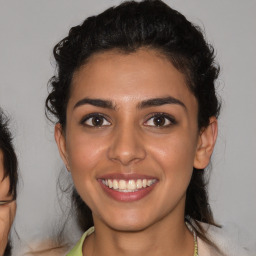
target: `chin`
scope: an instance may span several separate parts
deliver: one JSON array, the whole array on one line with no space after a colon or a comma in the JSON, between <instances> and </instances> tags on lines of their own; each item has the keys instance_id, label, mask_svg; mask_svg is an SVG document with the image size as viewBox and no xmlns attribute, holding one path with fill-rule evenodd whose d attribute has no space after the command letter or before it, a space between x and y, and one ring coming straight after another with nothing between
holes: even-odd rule
<instances>
[{"instance_id":1,"label":"chin","mask_svg":"<svg viewBox=\"0 0 256 256\"><path fill-rule=\"evenodd\" d=\"M141 217L136 216L132 217L130 214L130 216L126 216L126 218L120 218L122 219L115 218L115 221L113 221L113 219L109 221L106 221L106 224L112 229L121 232L137 232L142 231L153 225L154 222L156 221L152 220L151 221L145 218L145 216L141 216Z\"/></svg>"},{"instance_id":2,"label":"chin","mask_svg":"<svg viewBox=\"0 0 256 256\"><path fill-rule=\"evenodd\" d=\"M139 232L145 230L147 228L147 224L146 226L140 224L138 225L136 224L132 225L134 224L118 225L111 225L110 228L116 231L121 232Z\"/></svg>"}]
</instances>

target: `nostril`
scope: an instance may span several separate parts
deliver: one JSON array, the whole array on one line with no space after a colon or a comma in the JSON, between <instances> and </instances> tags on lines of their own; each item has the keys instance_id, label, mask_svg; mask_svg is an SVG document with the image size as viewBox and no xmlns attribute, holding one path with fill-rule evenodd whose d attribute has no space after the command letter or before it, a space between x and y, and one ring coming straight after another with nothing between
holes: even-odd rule
<instances>
[{"instance_id":1,"label":"nostril","mask_svg":"<svg viewBox=\"0 0 256 256\"><path fill-rule=\"evenodd\" d=\"M146 154L146 152L143 144L139 139L134 136L127 136L127 134L124 136L120 136L115 138L109 148L108 153L108 158L114 161L118 161L122 164L124 165L128 165L132 162L137 161L139 161L145 158Z\"/></svg>"},{"instance_id":2,"label":"nostril","mask_svg":"<svg viewBox=\"0 0 256 256\"><path fill-rule=\"evenodd\" d=\"M119 151L119 153L115 154L110 154L110 156L109 158L114 161L118 161L122 164L125 165L129 165L130 163L139 161L143 159L144 159L144 154L138 154L137 152L133 151L134 152L129 152Z\"/></svg>"}]
</instances>

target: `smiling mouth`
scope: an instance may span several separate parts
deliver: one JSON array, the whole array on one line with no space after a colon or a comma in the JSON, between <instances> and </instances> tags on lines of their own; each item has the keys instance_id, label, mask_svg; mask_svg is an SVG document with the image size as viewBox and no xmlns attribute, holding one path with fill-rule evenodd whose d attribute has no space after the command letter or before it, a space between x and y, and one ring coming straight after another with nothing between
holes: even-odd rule
<instances>
[{"instance_id":1,"label":"smiling mouth","mask_svg":"<svg viewBox=\"0 0 256 256\"><path fill-rule=\"evenodd\" d=\"M131 179L127 180L121 179L101 179L102 184L103 184L110 189L120 192L127 193L135 192L146 188L149 187L150 187L157 182L157 179Z\"/></svg>"}]
</instances>

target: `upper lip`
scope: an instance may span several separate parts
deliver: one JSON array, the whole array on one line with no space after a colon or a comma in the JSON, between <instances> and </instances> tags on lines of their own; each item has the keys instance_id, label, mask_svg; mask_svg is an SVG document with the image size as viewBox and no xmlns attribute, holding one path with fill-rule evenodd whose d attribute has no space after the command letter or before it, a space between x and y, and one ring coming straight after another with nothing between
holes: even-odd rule
<instances>
[{"instance_id":1,"label":"upper lip","mask_svg":"<svg viewBox=\"0 0 256 256\"><path fill-rule=\"evenodd\" d=\"M98 179L102 179L106 180L109 179L124 180L128 180L145 179L156 179L157 181L157 178L153 176L146 175L135 173L109 173L111 174L106 174L99 177L98 178Z\"/></svg>"}]
</instances>

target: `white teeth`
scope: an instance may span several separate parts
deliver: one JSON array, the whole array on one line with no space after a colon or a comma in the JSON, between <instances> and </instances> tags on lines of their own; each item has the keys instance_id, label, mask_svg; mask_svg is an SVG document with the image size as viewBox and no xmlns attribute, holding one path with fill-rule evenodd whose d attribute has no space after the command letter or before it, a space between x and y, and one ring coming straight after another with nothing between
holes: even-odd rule
<instances>
[{"instance_id":1,"label":"white teeth","mask_svg":"<svg viewBox=\"0 0 256 256\"><path fill-rule=\"evenodd\" d=\"M137 189L143 188L142 187L142 182L140 178L138 181L137 179L136 185Z\"/></svg>"},{"instance_id":2,"label":"white teeth","mask_svg":"<svg viewBox=\"0 0 256 256\"><path fill-rule=\"evenodd\" d=\"M119 188L119 185L117 180L113 180L113 187L115 190Z\"/></svg>"},{"instance_id":3,"label":"white teeth","mask_svg":"<svg viewBox=\"0 0 256 256\"><path fill-rule=\"evenodd\" d=\"M106 185L110 188L114 187L113 186L113 184L111 180L108 180L108 185Z\"/></svg>"},{"instance_id":4,"label":"white teeth","mask_svg":"<svg viewBox=\"0 0 256 256\"><path fill-rule=\"evenodd\" d=\"M147 182L147 186L151 186L154 182L153 180L148 180Z\"/></svg>"},{"instance_id":5,"label":"white teeth","mask_svg":"<svg viewBox=\"0 0 256 256\"><path fill-rule=\"evenodd\" d=\"M119 189L124 190L126 189L126 181L124 180L120 180L119 183Z\"/></svg>"},{"instance_id":6,"label":"white teeth","mask_svg":"<svg viewBox=\"0 0 256 256\"><path fill-rule=\"evenodd\" d=\"M127 189L130 190L135 190L136 188L136 184L134 180L129 180L128 182Z\"/></svg>"},{"instance_id":7,"label":"white teeth","mask_svg":"<svg viewBox=\"0 0 256 256\"><path fill-rule=\"evenodd\" d=\"M143 187L145 188L147 185L147 180L145 179L143 179L142 184Z\"/></svg>"},{"instance_id":8,"label":"white teeth","mask_svg":"<svg viewBox=\"0 0 256 256\"><path fill-rule=\"evenodd\" d=\"M140 179L132 180L134 179L128 180L122 180L124 179L118 180L114 179L114 180L109 179L107 180L102 180L102 183L108 187L115 190L123 192L133 192L138 190L144 188L148 187L152 185L156 182L156 179Z\"/></svg>"}]
</instances>

